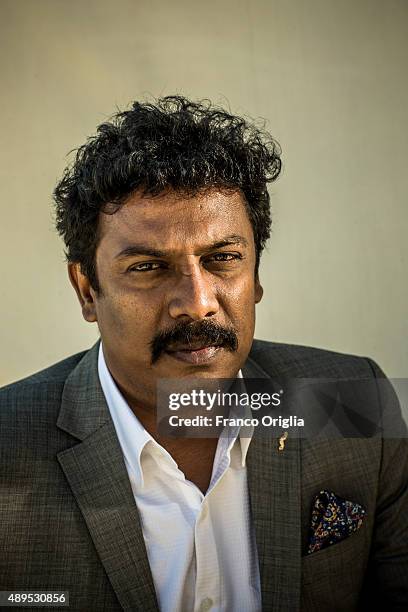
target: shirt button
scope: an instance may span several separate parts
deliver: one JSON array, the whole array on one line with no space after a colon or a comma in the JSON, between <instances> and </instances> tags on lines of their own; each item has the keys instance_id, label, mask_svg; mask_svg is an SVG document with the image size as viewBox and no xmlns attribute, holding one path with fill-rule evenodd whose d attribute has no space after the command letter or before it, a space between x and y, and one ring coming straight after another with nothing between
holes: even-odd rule
<instances>
[{"instance_id":1,"label":"shirt button","mask_svg":"<svg viewBox=\"0 0 408 612\"><path fill-rule=\"evenodd\" d=\"M213 604L213 600L210 598L205 598L201 603L200 608L200 612L206 612L210 610Z\"/></svg>"}]
</instances>

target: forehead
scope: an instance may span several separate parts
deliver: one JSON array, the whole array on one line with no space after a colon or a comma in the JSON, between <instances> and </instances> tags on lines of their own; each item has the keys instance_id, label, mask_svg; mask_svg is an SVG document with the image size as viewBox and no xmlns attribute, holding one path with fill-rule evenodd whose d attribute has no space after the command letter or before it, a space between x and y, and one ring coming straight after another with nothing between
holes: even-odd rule
<instances>
[{"instance_id":1,"label":"forehead","mask_svg":"<svg viewBox=\"0 0 408 612\"><path fill-rule=\"evenodd\" d=\"M184 196L179 193L171 192L154 197L143 196L139 193L134 193L114 215L101 213L99 221L99 245L117 247L125 246L131 239L153 246L176 248L192 246L204 242L215 242L226 236L234 234L244 236L249 243L253 242L253 234L242 194L238 192L221 192L216 189L192 196Z\"/></svg>"}]
</instances>

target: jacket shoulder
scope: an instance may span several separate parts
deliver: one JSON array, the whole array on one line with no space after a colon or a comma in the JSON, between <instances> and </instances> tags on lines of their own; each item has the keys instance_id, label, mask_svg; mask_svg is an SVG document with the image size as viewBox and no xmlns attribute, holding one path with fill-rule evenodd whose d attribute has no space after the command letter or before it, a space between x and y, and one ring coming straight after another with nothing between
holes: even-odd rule
<instances>
[{"instance_id":1,"label":"jacket shoulder","mask_svg":"<svg viewBox=\"0 0 408 612\"><path fill-rule=\"evenodd\" d=\"M86 353L88 351L82 351L56 363L40 371L15 382L0 388L0 402L7 398L18 397L26 394L35 388L41 387L44 388L48 387L50 388L63 387L66 379Z\"/></svg>"},{"instance_id":2,"label":"jacket shoulder","mask_svg":"<svg viewBox=\"0 0 408 612\"><path fill-rule=\"evenodd\" d=\"M254 340L249 357L270 375L284 375L298 377L364 377L371 378L375 376L384 375L375 362L368 358L319 348L258 340Z\"/></svg>"},{"instance_id":3,"label":"jacket shoulder","mask_svg":"<svg viewBox=\"0 0 408 612\"><path fill-rule=\"evenodd\" d=\"M71 356L41 371L0 389L0 433L2 452L7 461L15 466L15 470L29 473L26 457L31 457L34 466L36 459L50 460L49 466L53 465L56 453L64 449L72 443L72 436L68 433L60 430L56 424L61 404L65 383L68 377L86 353L86 351ZM20 449L30 449L24 451Z\"/></svg>"}]
</instances>

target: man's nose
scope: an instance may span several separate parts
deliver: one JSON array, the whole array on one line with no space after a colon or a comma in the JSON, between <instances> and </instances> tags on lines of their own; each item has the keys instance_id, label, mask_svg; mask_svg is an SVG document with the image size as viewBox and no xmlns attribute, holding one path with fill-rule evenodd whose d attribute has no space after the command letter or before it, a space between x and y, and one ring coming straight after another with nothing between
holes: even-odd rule
<instances>
[{"instance_id":1,"label":"man's nose","mask_svg":"<svg viewBox=\"0 0 408 612\"><path fill-rule=\"evenodd\" d=\"M171 292L169 303L169 315L174 319L179 319L185 317L194 320L198 320L213 316L219 311L219 305L216 296L215 288L212 283L205 270L196 267L187 271L180 272L179 276Z\"/></svg>"}]
</instances>

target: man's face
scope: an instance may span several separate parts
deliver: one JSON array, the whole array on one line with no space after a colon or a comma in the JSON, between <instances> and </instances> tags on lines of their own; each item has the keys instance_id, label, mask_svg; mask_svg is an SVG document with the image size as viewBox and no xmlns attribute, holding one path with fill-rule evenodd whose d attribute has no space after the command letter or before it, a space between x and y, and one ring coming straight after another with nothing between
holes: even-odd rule
<instances>
[{"instance_id":1,"label":"man's face","mask_svg":"<svg viewBox=\"0 0 408 612\"><path fill-rule=\"evenodd\" d=\"M252 229L241 194L212 191L187 198L172 191L158 197L143 197L137 192L113 215L100 214L99 241L96 253L96 266L101 292L97 294L78 271L79 266L71 264L71 280L82 295L83 315L89 321L98 321L107 364L117 382L132 395L150 396L159 378L198 377L234 378L246 359L253 339L255 319L255 304L261 299L262 290L255 275L255 247Z\"/></svg>"}]
</instances>

